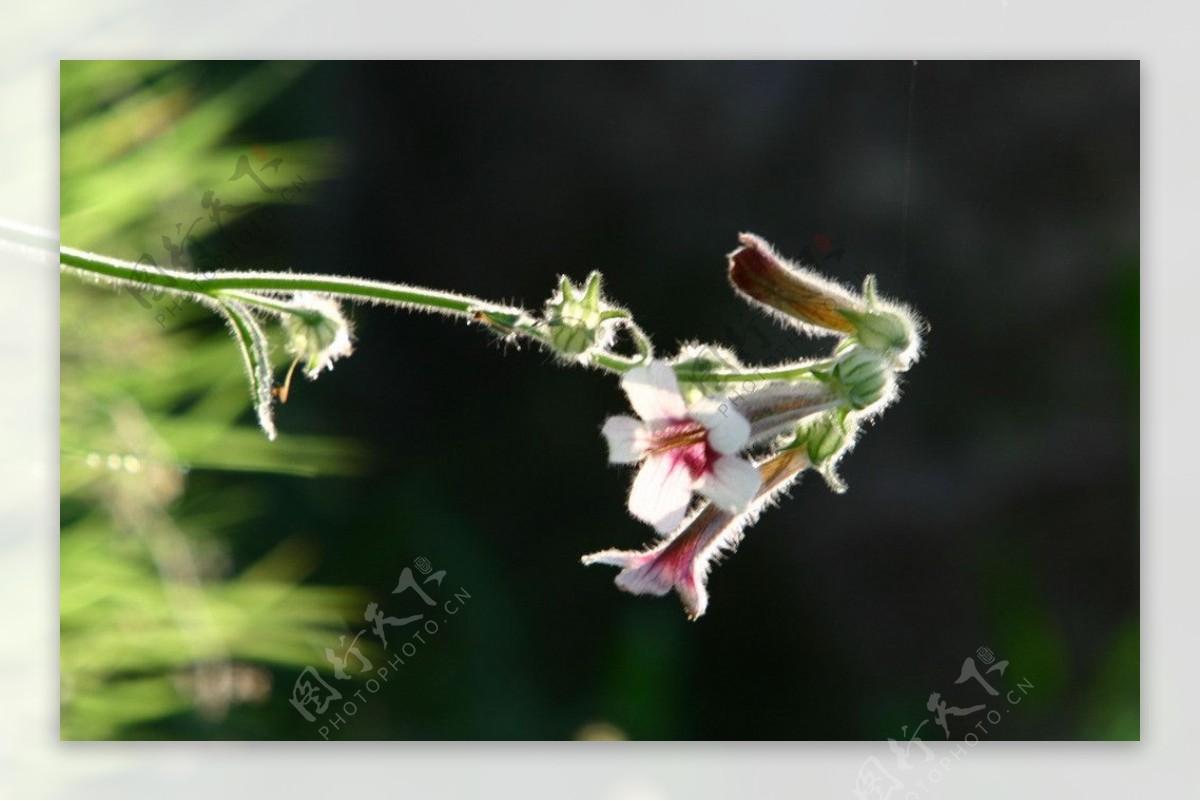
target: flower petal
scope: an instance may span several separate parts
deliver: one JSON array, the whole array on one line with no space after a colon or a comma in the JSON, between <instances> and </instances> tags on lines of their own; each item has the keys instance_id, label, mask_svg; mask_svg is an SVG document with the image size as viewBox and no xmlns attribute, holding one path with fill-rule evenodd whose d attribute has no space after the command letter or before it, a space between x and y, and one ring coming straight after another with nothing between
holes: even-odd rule
<instances>
[{"instance_id":1,"label":"flower petal","mask_svg":"<svg viewBox=\"0 0 1200 801\"><path fill-rule=\"evenodd\" d=\"M689 410L689 417L705 426L708 431L708 442L713 449L722 454L734 454L741 450L748 442L751 431L750 424L728 399L721 397L712 399L704 398L694 403Z\"/></svg>"},{"instance_id":2,"label":"flower petal","mask_svg":"<svg viewBox=\"0 0 1200 801\"><path fill-rule=\"evenodd\" d=\"M604 424L602 432L607 440L609 451L609 462L613 464L635 463L643 457L646 444L646 425L632 416L611 416Z\"/></svg>"},{"instance_id":3,"label":"flower petal","mask_svg":"<svg viewBox=\"0 0 1200 801\"><path fill-rule=\"evenodd\" d=\"M710 567L721 553L730 553L737 547L744 529L773 497L791 484L810 463L805 449L797 448L778 453L765 459L755 468L762 485L749 507L741 513L728 512L712 504L705 504L683 524L678 533L643 551L607 550L583 556L583 564L607 564L621 568L615 582L620 589L635 594L662 595L672 589L677 592L690 619L695 620L706 612L708 601L706 582ZM725 457L722 461L741 462L733 457Z\"/></svg>"},{"instance_id":4,"label":"flower petal","mask_svg":"<svg viewBox=\"0 0 1200 801\"><path fill-rule=\"evenodd\" d=\"M647 365L633 368L626 373L622 379L621 384L628 397L632 407L642 419L648 422L682 418L686 416L687 410L673 369L664 362L654 361Z\"/></svg>"},{"instance_id":5,"label":"flower petal","mask_svg":"<svg viewBox=\"0 0 1200 801\"><path fill-rule=\"evenodd\" d=\"M664 542L646 552L628 551L612 549L585 555L581 560L584 565L604 564L623 568L618 578L625 578L617 584L623 589L634 594L664 595L672 589L676 577L662 570L655 569L654 561L668 543Z\"/></svg>"},{"instance_id":6,"label":"flower petal","mask_svg":"<svg viewBox=\"0 0 1200 801\"><path fill-rule=\"evenodd\" d=\"M677 592L689 619L694 620L703 615L707 607L708 597L705 585L709 564L715 555L726 547L732 548L736 541L738 527L732 524L736 517L709 505L700 510L677 535L644 551L605 550L582 557L584 565L605 564L622 568L614 581L620 589L633 594L662 596L673 589Z\"/></svg>"},{"instance_id":7,"label":"flower petal","mask_svg":"<svg viewBox=\"0 0 1200 801\"><path fill-rule=\"evenodd\" d=\"M747 461L733 456L724 456L714 462L711 471L703 475L697 485L697 490L720 508L733 512L742 512L753 499L761 486L762 482L759 470Z\"/></svg>"},{"instance_id":8,"label":"flower petal","mask_svg":"<svg viewBox=\"0 0 1200 801\"><path fill-rule=\"evenodd\" d=\"M586 565L605 564L622 568L614 581L620 589L631 594L662 596L674 589L679 595L689 619L694 620L705 613L708 601L703 575L696 570L706 566L697 562L691 552L692 537L688 537L681 545L678 537L643 552L614 550L602 551L584 556L581 561Z\"/></svg>"},{"instance_id":9,"label":"flower petal","mask_svg":"<svg viewBox=\"0 0 1200 801\"><path fill-rule=\"evenodd\" d=\"M691 499L692 489L692 479L684 463L668 454L654 455L647 459L635 478L630 493L628 506L631 513L637 518L652 525L661 534L670 533L681 523Z\"/></svg>"}]
</instances>

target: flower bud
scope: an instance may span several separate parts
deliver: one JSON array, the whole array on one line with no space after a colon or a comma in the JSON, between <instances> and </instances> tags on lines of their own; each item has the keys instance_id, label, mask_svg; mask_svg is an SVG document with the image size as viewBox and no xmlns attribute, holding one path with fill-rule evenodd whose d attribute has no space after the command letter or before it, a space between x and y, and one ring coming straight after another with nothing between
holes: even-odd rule
<instances>
[{"instance_id":1,"label":"flower bud","mask_svg":"<svg viewBox=\"0 0 1200 801\"><path fill-rule=\"evenodd\" d=\"M846 290L802 268L781 259L765 241L753 234L742 234L738 237L742 246L729 255L729 276L735 287L750 298L787 316L789 322L798 322L811 333L823 333L812 329L822 329L837 334L850 334L855 330L852 322L843 314L844 310L863 310L863 304Z\"/></svg>"},{"instance_id":2,"label":"flower bud","mask_svg":"<svg viewBox=\"0 0 1200 801\"><path fill-rule=\"evenodd\" d=\"M292 300L292 310L282 316L282 324L289 338L288 352L303 362L305 374L310 378L316 378L322 369L332 369L334 360L352 353L350 326L335 301L310 293L297 293Z\"/></svg>"},{"instance_id":3,"label":"flower bud","mask_svg":"<svg viewBox=\"0 0 1200 801\"><path fill-rule=\"evenodd\" d=\"M798 439L804 443L809 458L814 466L821 467L842 451L849 440L849 435L842 415L831 413L815 417L798 431Z\"/></svg>"},{"instance_id":4,"label":"flower bud","mask_svg":"<svg viewBox=\"0 0 1200 801\"><path fill-rule=\"evenodd\" d=\"M737 371L742 369L742 364L733 351L722 346L694 343L681 345L678 356L671 361L678 376L685 379L684 392L690 401L702 396L710 397L714 395L724 394L728 388L718 374L723 371ZM733 387L736 392L746 392L747 386ZM756 384L752 380L747 382L751 389Z\"/></svg>"},{"instance_id":5,"label":"flower bud","mask_svg":"<svg viewBox=\"0 0 1200 801\"><path fill-rule=\"evenodd\" d=\"M798 429L795 447L803 449L815 469L823 478L831 490L837 493L846 492L847 486L836 471L837 463L853 445L858 428L857 418L840 410L811 418Z\"/></svg>"},{"instance_id":6,"label":"flower bud","mask_svg":"<svg viewBox=\"0 0 1200 801\"><path fill-rule=\"evenodd\" d=\"M682 369L693 375L698 376L715 373L721 370L738 370L742 368L741 363L736 354L730 349L719 345L711 344L688 343L680 347L678 356L672 360L677 372Z\"/></svg>"},{"instance_id":7,"label":"flower bud","mask_svg":"<svg viewBox=\"0 0 1200 801\"><path fill-rule=\"evenodd\" d=\"M854 337L866 348L880 352L902 352L908 349L913 338L909 324L898 315L890 312L882 311L857 312L850 310L842 310L841 314L849 320L854 327Z\"/></svg>"},{"instance_id":8,"label":"flower bud","mask_svg":"<svg viewBox=\"0 0 1200 801\"><path fill-rule=\"evenodd\" d=\"M607 346L612 336L612 328L608 321L614 316L607 314L604 301L601 295L601 274L593 271L583 287L575 287L565 276L561 279L559 289L546 304L544 328L549 336L549 342L556 352L564 356L582 358L594 348Z\"/></svg>"},{"instance_id":9,"label":"flower bud","mask_svg":"<svg viewBox=\"0 0 1200 801\"><path fill-rule=\"evenodd\" d=\"M855 347L846 353L837 364L833 373L834 384L839 386L850 405L857 410L865 409L884 398L890 389L893 380L891 368L880 353L861 347Z\"/></svg>"}]
</instances>

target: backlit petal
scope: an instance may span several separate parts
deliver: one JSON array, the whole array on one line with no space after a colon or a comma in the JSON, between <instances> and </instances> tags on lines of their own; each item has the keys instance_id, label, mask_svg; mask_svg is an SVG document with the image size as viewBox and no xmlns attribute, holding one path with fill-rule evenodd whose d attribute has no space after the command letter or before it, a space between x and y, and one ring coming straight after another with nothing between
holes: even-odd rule
<instances>
[{"instance_id":1,"label":"backlit petal","mask_svg":"<svg viewBox=\"0 0 1200 801\"><path fill-rule=\"evenodd\" d=\"M744 416L725 398L708 399L700 400L693 404L689 411L689 416L706 427L709 431L708 441L713 449L722 454L735 454L747 445L751 431L751 426Z\"/></svg>"},{"instance_id":2,"label":"backlit petal","mask_svg":"<svg viewBox=\"0 0 1200 801\"><path fill-rule=\"evenodd\" d=\"M654 361L647 365L633 368L626 373L622 379L621 384L629 399L631 406L643 420L650 422L684 418L687 411L674 371L669 365L663 362Z\"/></svg>"},{"instance_id":3,"label":"backlit petal","mask_svg":"<svg viewBox=\"0 0 1200 801\"><path fill-rule=\"evenodd\" d=\"M680 461L667 454L652 456L646 460L634 480L629 497L629 510L637 518L652 525L661 534L670 533L681 523L691 499L692 479L685 465Z\"/></svg>"},{"instance_id":4,"label":"backlit petal","mask_svg":"<svg viewBox=\"0 0 1200 801\"><path fill-rule=\"evenodd\" d=\"M708 603L706 580L711 565L718 554L732 552L736 547L744 529L773 497L790 485L810 463L804 448L798 448L779 453L765 459L754 469L762 485L746 510L739 513L725 511L712 504L703 505L674 535L643 551L606 550L583 557L584 564L607 564L622 568L615 581L622 590L636 594L662 595L673 588L679 595L689 618L693 620L704 614ZM726 457L720 461L741 462L734 457Z\"/></svg>"},{"instance_id":5,"label":"backlit petal","mask_svg":"<svg viewBox=\"0 0 1200 801\"><path fill-rule=\"evenodd\" d=\"M644 422L629 416L615 416L609 418L603 427L602 432L608 443L610 463L617 464L633 463L639 461L644 453L646 442L646 428Z\"/></svg>"},{"instance_id":6,"label":"backlit petal","mask_svg":"<svg viewBox=\"0 0 1200 801\"><path fill-rule=\"evenodd\" d=\"M703 475L697 486L698 491L722 509L733 512L743 511L754 498L762 483L759 471L750 463L740 458L732 456L724 456L713 463L711 471Z\"/></svg>"},{"instance_id":7,"label":"backlit petal","mask_svg":"<svg viewBox=\"0 0 1200 801\"><path fill-rule=\"evenodd\" d=\"M736 538L737 526L730 526L735 517L710 505L698 512L677 535L644 551L607 550L583 556L583 564L606 564L622 568L614 582L621 589L632 594L661 596L673 589L677 592L689 618L694 620L704 614L708 603L705 581L710 561L724 547L722 537Z\"/></svg>"}]
</instances>

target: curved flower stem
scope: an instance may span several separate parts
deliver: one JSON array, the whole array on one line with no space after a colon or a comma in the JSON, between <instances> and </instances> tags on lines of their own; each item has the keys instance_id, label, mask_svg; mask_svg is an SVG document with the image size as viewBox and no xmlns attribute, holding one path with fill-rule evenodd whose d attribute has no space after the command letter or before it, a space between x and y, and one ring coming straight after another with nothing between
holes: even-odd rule
<instances>
[{"instance_id":1,"label":"curved flower stem","mask_svg":"<svg viewBox=\"0 0 1200 801\"><path fill-rule=\"evenodd\" d=\"M375 303L441 313L477 322L505 335L522 337L545 343L545 335L533 325L523 309L449 292L350 277L293 273L237 271L205 273L184 272L110 257L65 246L60 248L60 265L117 285L150 286L169 293L217 303L228 300L277 313L293 313L289 303L279 296L297 292L314 292L349 301ZM675 366L679 380L688 383L727 384L747 382L790 382L817 379L813 372L827 366L825 361L764 368L724 369L714 370L685 365ZM646 334L631 320L626 324L640 352L634 357L603 351L591 353L591 362L602 369L621 374L643 363L652 351Z\"/></svg>"},{"instance_id":2,"label":"curved flower stem","mask_svg":"<svg viewBox=\"0 0 1200 801\"><path fill-rule=\"evenodd\" d=\"M592 354L592 362L596 365L604 369L617 373L624 373L633 368L644 363L639 357L629 357L605 351L603 352Z\"/></svg>"}]
</instances>

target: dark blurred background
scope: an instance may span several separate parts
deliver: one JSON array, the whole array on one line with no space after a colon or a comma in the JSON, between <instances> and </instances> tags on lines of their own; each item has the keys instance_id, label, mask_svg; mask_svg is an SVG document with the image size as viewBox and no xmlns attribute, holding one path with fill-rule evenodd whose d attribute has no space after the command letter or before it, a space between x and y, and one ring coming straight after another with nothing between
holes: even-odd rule
<instances>
[{"instance_id":1,"label":"dark blurred background","mask_svg":"<svg viewBox=\"0 0 1200 801\"><path fill-rule=\"evenodd\" d=\"M328 142L331 162L302 175L286 157L269 181L301 178L303 202L274 204L271 215L232 215L194 230L201 251L237 240L236 265L338 273L437 287L539 307L559 276L603 270L609 295L629 306L665 356L685 340L728 345L748 360L774 361L826 352L830 343L789 333L736 299L725 278L725 255L748 230L852 286L874 272L882 292L912 305L931 324L923 357L907 376L903 394L841 465L850 491L838 496L811 475L749 531L737 553L712 571L708 615L689 623L675 598L630 597L614 588L612 568L580 566L582 553L645 544L653 533L624 511L629 471L608 466L599 426L627 404L612 376L555 366L545 353L498 346L482 331L436 317L354 307L357 352L327 376L298 385L278 414L282 442L299 433L356 442L364 455L355 474L309 478L249 471L191 470L182 504L233 488L254 499L255 514L219 531L233 573L290 542L312 556L304 584L353 587L398 615L397 575L420 556L447 572L441 598L465 587L471 598L334 737L397 739L908 739L945 739L925 704L932 691L962 709L986 702L1004 714L983 739L1137 739L1138 731L1139 64L1135 62L921 62L818 63L325 63L303 67L220 136L231 154L293 140ZM124 737L313 738L317 733L287 702L298 668L267 665L271 692L214 720L183 711L118 731ZM200 96L246 79L260 64L185 64L182 81ZM124 297L145 336L222 336L218 323L198 314L162 329ZM956 678L981 647L1009 666L987 675L999 698ZM107 243L111 255L135 258L162 233L149 223L149 245ZM191 221L204 185L183 183L190 210L170 219ZM983 716L949 718L955 740ZM338 640L315 641L310 664L327 669L320 651ZM1004 697L1024 680L1019 707Z\"/></svg>"}]
</instances>

